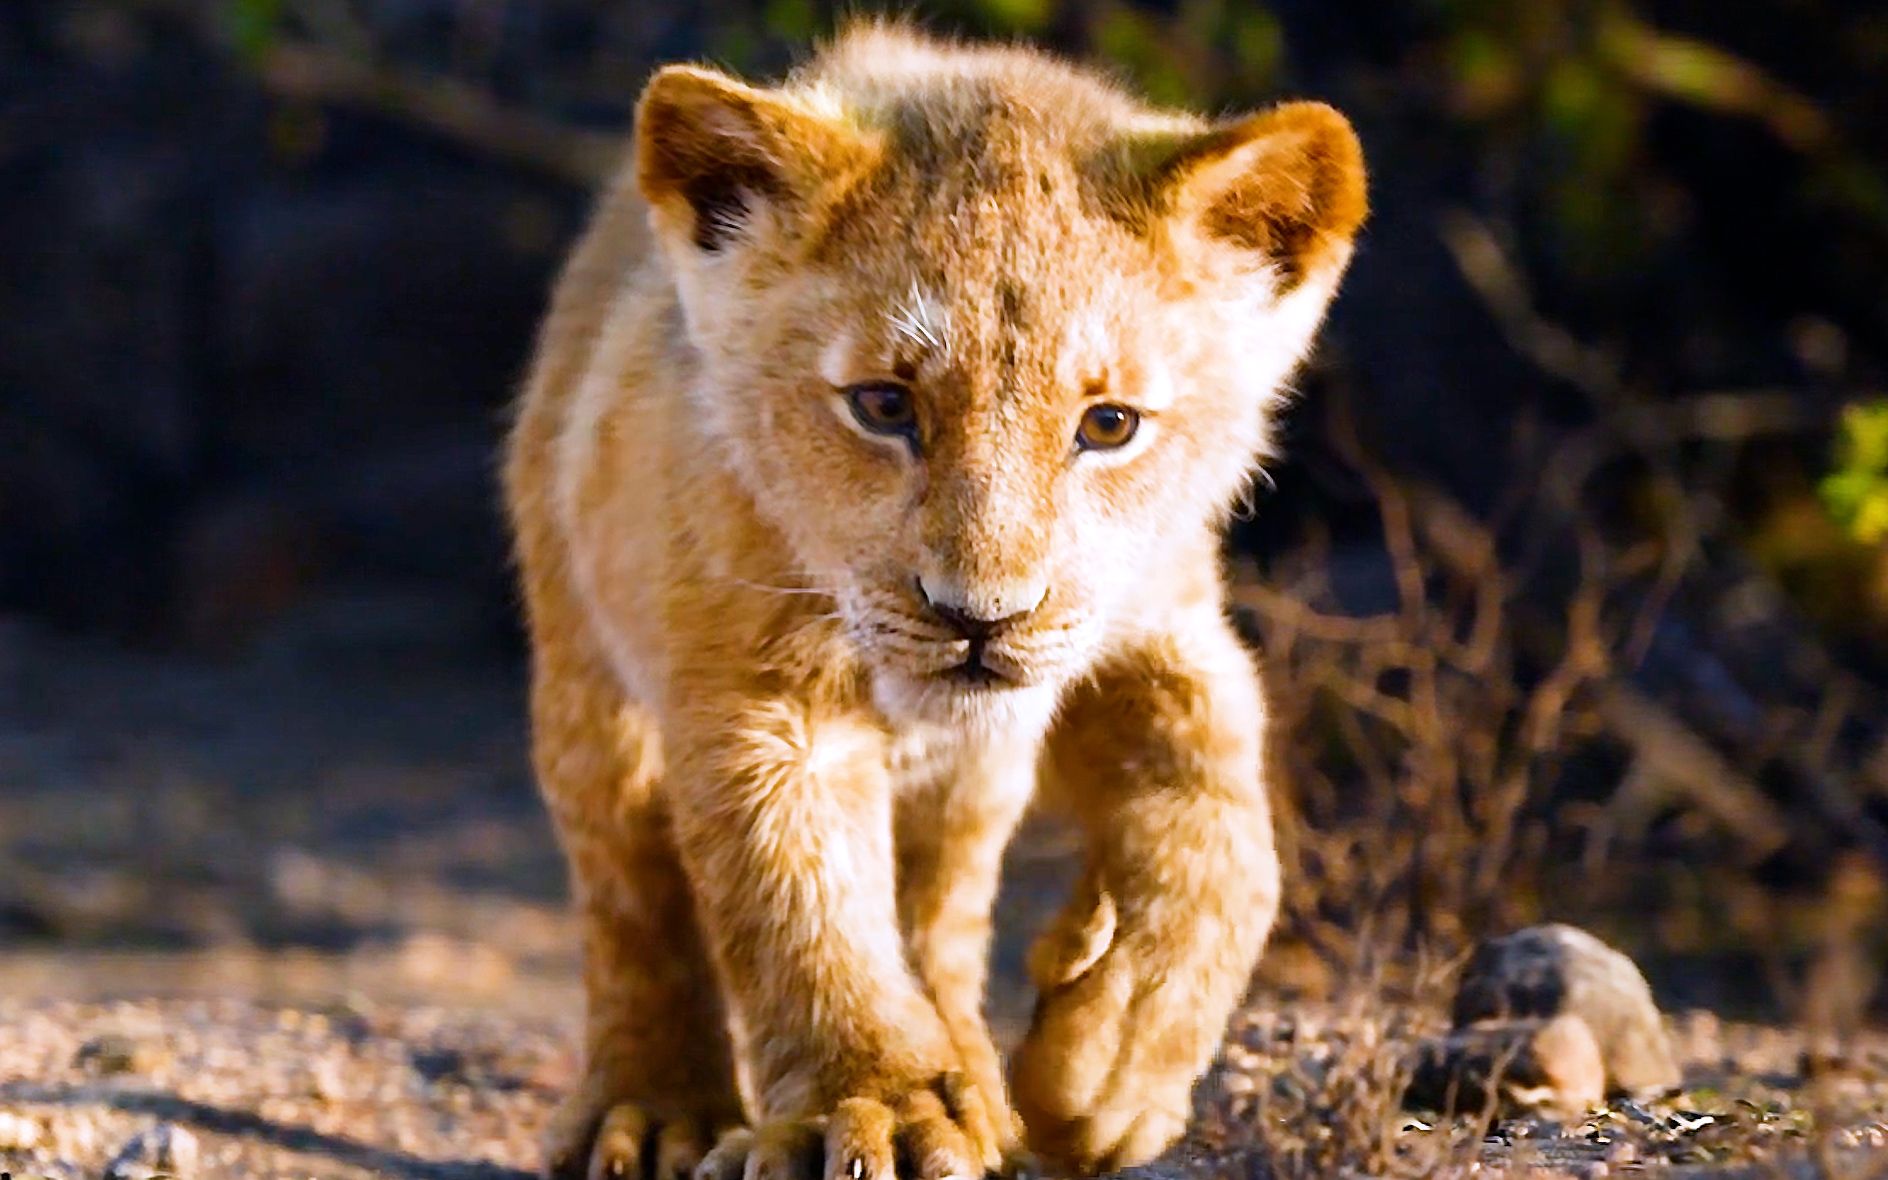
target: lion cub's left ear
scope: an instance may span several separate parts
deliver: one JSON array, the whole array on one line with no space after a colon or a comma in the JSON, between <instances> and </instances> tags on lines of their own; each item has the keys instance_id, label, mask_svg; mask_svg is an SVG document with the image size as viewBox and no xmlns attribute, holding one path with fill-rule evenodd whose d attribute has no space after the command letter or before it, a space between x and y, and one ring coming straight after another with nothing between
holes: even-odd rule
<instances>
[{"instance_id":1,"label":"lion cub's left ear","mask_svg":"<svg viewBox=\"0 0 1888 1180\"><path fill-rule=\"evenodd\" d=\"M1168 137L1142 145L1141 180L1157 211L1189 226L1207 238L1259 252L1276 275L1280 294L1295 288L1309 276L1333 275L1347 262L1354 239L1367 214L1366 175L1360 143L1349 122L1333 108L1318 102L1293 102L1186 137Z\"/></svg>"}]
</instances>

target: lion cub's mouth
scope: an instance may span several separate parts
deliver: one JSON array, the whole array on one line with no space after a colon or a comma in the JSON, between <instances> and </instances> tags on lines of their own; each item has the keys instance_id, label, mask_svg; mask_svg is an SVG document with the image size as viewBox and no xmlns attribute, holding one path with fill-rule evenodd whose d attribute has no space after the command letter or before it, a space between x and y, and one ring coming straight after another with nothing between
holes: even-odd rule
<instances>
[{"instance_id":1,"label":"lion cub's mouth","mask_svg":"<svg viewBox=\"0 0 1888 1180\"><path fill-rule=\"evenodd\" d=\"M986 646L983 640L972 640L964 661L946 669L940 674L943 679L958 686L976 689L998 687L1017 684L1011 677L991 666L986 660Z\"/></svg>"},{"instance_id":2,"label":"lion cub's mouth","mask_svg":"<svg viewBox=\"0 0 1888 1180\"><path fill-rule=\"evenodd\" d=\"M1031 679L983 640L960 640L942 644L928 657L906 665L901 671L920 682L955 690L981 692L1026 687Z\"/></svg>"},{"instance_id":3,"label":"lion cub's mouth","mask_svg":"<svg viewBox=\"0 0 1888 1180\"><path fill-rule=\"evenodd\" d=\"M1040 678L1010 650L1005 639L995 635L966 637L946 645L944 666L931 674L932 678L952 687L974 692L1021 688L1035 684Z\"/></svg>"}]
</instances>

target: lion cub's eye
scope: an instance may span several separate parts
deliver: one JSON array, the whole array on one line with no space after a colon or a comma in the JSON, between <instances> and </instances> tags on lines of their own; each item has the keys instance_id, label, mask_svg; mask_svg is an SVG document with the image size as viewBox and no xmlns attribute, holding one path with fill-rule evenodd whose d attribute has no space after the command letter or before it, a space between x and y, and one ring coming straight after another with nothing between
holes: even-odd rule
<instances>
[{"instance_id":1,"label":"lion cub's eye","mask_svg":"<svg viewBox=\"0 0 1888 1180\"><path fill-rule=\"evenodd\" d=\"M915 435L916 419L914 400L910 390L903 386L886 382L872 382L849 387L843 391L855 419L867 430L882 435L911 437Z\"/></svg>"},{"instance_id":2,"label":"lion cub's eye","mask_svg":"<svg viewBox=\"0 0 1888 1180\"><path fill-rule=\"evenodd\" d=\"M1078 447L1084 450L1106 450L1117 449L1127 444L1135 436L1141 420L1138 412L1130 408L1113 404L1100 404L1088 408L1081 419L1076 438Z\"/></svg>"}]
</instances>

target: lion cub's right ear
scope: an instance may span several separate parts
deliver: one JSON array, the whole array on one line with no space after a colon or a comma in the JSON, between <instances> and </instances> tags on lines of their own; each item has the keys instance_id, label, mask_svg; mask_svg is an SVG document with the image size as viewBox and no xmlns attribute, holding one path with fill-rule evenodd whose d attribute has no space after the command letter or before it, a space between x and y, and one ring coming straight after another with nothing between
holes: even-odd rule
<instances>
[{"instance_id":1,"label":"lion cub's right ear","mask_svg":"<svg viewBox=\"0 0 1888 1180\"><path fill-rule=\"evenodd\" d=\"M690 66L668 66L653 76L639 101L635 134L637 180L654 213L658 230L670 232L704 252L717 252L749 228L763 211L789 216L806 212L818 195L860 171L874 156L872 142L837 114L818 111L796 97L751 87L716 71Z\"/></svg>"}]
</instances>

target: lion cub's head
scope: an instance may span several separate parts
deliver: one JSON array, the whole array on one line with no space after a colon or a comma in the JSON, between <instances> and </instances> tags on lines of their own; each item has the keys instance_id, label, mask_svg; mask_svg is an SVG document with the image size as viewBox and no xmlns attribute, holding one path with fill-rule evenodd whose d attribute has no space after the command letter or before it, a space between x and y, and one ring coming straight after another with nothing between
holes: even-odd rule
<instances>
[{"instance_id":1,"label":"lion cub's head","mask_svg":"<svg viewBox=\"0 0 1888 1180\"><path fill-rule=\"evenodd\" d=\"M700 365L697 410L815 585L833 593L890 709L936 717L980 716L1082 672L1110 633L1169 607L1157 591L1169 562L1197 557L1263 447L1281 384L1306 351L1366 211L1358 140L1338 112L1305 102L1218 124L1143 107L1095 78L1026 51L960 49L877 28L851 32L781 89L757 89L703 68L668 67L651 80L638 112L637 171Z\"/></svg>"}]
</instances>

